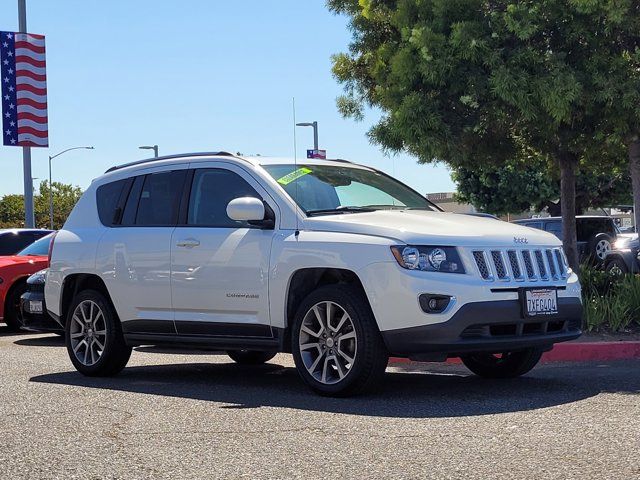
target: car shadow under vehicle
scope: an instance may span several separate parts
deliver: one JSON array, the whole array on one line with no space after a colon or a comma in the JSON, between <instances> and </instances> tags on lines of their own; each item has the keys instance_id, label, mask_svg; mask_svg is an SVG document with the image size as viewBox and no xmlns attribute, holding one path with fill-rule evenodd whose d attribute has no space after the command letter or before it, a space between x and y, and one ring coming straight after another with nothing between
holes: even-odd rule
<instances>
[{"instance_id":1,"label":"car shadow under vehicle","mask_svg":"<svg viewBox=\"0 0 640 480\"><path fill-rule=\"evenodd\" d=\"M461 367L438 365L419 372L406 372L396 368L388 371L378 393L343 399L319 397L308 390L302 383L295 369L272 363L256 367L245 367L230 363L200 363L127 367L119 376L111 378L89 378L74 371L48 374L31 378L32 382L55 384L192 399L226 404L219 408L246 408L275 407L358 415L406 418L428 418L472 416L532 410L575 402L606 392L640 394L640 376L630 376L628 371L638 371L640 362L613 362L605 365L565 364L561 366L542 366L522 378L506 380L486 380L466 373Z\"/></svg>"},{"instance_id":2,"label":"car shadow under vehicle","mask_svg":"<svg viewBox=\"0 0 640 480\"><path fill-rule=\"evenodd\" d=\"M44 336L30 337L17 340L13 343L17 345L24 346L49 347L65 347L65 342L64 337L54 334L50 334L50 336ZM25 333L29 335L33 334L29 332Z\"/></svg>"}]
</instances>

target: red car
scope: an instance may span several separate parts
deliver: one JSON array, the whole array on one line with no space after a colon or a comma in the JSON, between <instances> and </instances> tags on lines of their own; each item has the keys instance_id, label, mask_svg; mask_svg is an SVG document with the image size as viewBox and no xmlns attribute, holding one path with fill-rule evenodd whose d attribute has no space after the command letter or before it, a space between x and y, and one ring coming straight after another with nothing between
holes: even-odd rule
<instances>
[{"instance_id":1,"label":"red car","mask_svg":"<svg viewBox=\"0 0 640 480\"><path fill-rule=\"evenodd\" d=\"M49 262L48 255L49 245L54 234L50 234L36 241L15 255L0 257L0 322L4 321L11 330L19 330L21 326L20 298L27 288L26 281L29 276L38 271L48 267Z\"/></svg>"}]
</instances>

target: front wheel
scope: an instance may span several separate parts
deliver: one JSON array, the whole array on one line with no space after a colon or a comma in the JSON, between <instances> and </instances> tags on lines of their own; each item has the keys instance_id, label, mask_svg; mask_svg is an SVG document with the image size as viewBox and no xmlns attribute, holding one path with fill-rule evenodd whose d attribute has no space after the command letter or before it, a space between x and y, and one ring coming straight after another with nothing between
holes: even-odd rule
<instances>
[{"instance_id":1,"label":"front wheel","mask_svg":"<svg viewBox=\"0 0 640 480\"><path fill-rule=\"evenodd\" d=\"M10 331L19 331L23 325L21 308L20 304L22 295L27 291L27 284L24 282L14 286L8 295L5 301L5 312L4 321L7 325Z\"/></svg>"},{"instance_id":2,"label":"front wheel","mask_svg":"<svg viewBox=\"0 0 640 480\"><path fill-rule=\"evenodd\" d=\"M65 341L70 359L77 370L81 373L88 376L111 376L120 372L126 365L130 357L132 349L126 345L117 315L109 302L102 293L92 290L85 290L78 294L73 300L67 316L65 332Z\"/></svg>"},{"instance_id":3,"label":"front wheel","mask_svg":"<svg viewBox=\"0 0 640 480\"><path fill-rule=\"evenodd\" d=\"M292 339L292 351L296 367L303 381L317 393L329 396L348 396L374 389L380 385L388 360L388 354L369 304L360 290L348 285L330 285L319 288L306 297L297 312L293 326Z\"/></svg>"},{"instance_id":4,"label":"front wheel","mask_svg":"<svg viewBox=\"0 0 640 480\"><path fill-rule=\"evenodd\" d=\"M226 352L229 357L237 363L241 365L259 365L267 362L276 356L277 352L269 351L241 350L230 350Z\"/></svg>"},{"instance_id":5,"label":"front wheel","mask_svg":"<svg viewBox=\"0 0 640 480\"><path fill-rule=\"evenodd\" d=\"M512 378L523 375L533 369L540 360L543 353L542 349L530 348L521 351L505 352L500 354L480 353L463 356L461 358L464 365L475 374L487 378Z\"/></svg>"},{"instance_id":6,"label":"front wheel","mask_svg":"<svg viewBox=\"0 0 640 480\"><path fill-rule=\"evenodd\" d=\"M606 262L605 271L614 276L621 276L627 274L629 270L625 262L620 258L614 258Z\"/></svg>"}]
</instances>

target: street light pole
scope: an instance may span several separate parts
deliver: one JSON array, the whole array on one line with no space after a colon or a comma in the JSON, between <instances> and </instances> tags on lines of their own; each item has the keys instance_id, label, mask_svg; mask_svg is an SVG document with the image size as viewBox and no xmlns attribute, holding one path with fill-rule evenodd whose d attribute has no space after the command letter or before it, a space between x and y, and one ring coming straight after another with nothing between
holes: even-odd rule
<instances>
[{"instance_id":1,"label":"street light pole","mask_svg":"<svg viewBox=\"0 0 640 480\"><path fill-rule=\"evenodd\" d=\"M23 173L24 195L25 217L25 228L32 228L35 226L35 222L33 198L33 187L31 161L31 149L27 146L23 146ZM18 10L19 32L22 33L27 33L26 10L26 0L18 0Z\"/></svg>"},{"instance_id":2,"label":"street light pole","mask_svg":"<svg viewBox=\"0 0 640 480\"><path fill-rule=\"evenodd\" d=\"M156 159L159 155L158 149L158 145L147 145L138 147L140 149L150 149L154 151L154 156Z\"/></svg>"},{"instance_id":3,"label":"street light pole","mask_svg":"<svg viewBox=\"0 0 640 480\"><path fill-rule=\"evenodd\" d=\"M65 153L73 150L82 149L94 149L94 146L79 146L77 147L73 147L62 151L57 154L48 157L49 161L49 209L50 228L53 230L54 224L53 195L52 184L52 159L53 159Z\"/></svg>"},{"instance_id":4,"label":"street light pole","mask_svg":"<svg viewBox=\"0 0 640 480\"><path fill-rule=\"evenodd\" d=\"M318 151L319 147L318 134L318 123L319 122L316 121L312 122L304 122L295 124L298 126L305 127L313 127L314 131L314 150Z\"/></svg>"}]
</instances>

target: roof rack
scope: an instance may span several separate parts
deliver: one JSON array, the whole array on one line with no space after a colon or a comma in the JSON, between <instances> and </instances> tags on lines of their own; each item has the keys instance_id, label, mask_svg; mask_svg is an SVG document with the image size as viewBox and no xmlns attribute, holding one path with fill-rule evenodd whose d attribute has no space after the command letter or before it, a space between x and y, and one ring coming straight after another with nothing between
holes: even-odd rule
<instances>
[{"instance_id":1,"label":"roof rack","mask_svg":"<svg viewBox=\"0 0 640 480\"><path fill-rule=\"evenodd\" d=\"M150 158L114 166L108 169L105 173L112 172L124 168L157 161L164 160L181 158L199 156L226 156L235 157L235 155L231 153L223 151L217 152L202 152L184 153L168 155L157 157Z\"/></svg>"}]
</instances>

